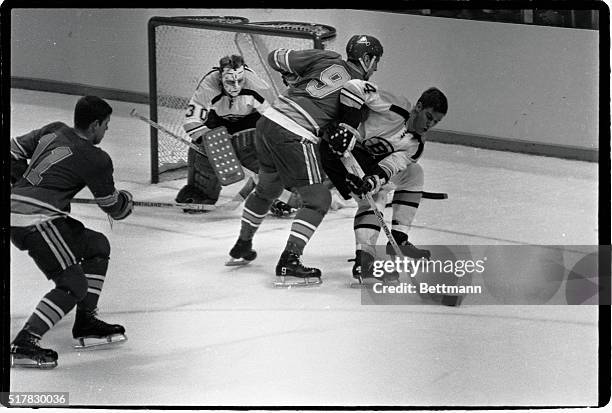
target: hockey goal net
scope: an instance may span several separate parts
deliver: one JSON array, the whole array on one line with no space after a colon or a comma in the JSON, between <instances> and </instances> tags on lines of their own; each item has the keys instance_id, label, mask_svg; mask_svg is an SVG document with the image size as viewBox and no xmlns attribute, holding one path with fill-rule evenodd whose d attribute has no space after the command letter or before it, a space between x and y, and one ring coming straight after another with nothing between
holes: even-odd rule
<instances>
[{"instance_id":1,"label":"hockey goal net","mask_svg":"<svg viewBox=\"0 0 612 413\"><path fill-rule=\"evenodd\" d=\"M151 119L177 135L189 140L182 127L185 111L189 100L202 77L215 67L223 55L242 54L246 64L271 85L277 95L285 91L285 87L279 74L271 69L267 63L268 52L280 47L297 49L328 48L337 34L332 26L308 23L294 22L249 22L247 18L228 16L198 16L194 17L152 17L149 22L150 110ZM151 183L186 177L187 146L151 127Z\"/></svg>"}]
</instances>

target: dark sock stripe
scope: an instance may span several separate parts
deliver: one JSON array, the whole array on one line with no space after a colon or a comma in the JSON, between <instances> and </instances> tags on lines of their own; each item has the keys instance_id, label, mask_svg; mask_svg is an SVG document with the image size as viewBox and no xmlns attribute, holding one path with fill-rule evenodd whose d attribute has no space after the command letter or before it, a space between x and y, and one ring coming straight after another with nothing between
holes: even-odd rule
<instances>
[{"instance_id":1,"label":"dark sock stripe","mask_svg":"<svg viewBox=\"0 0 612 413\"><path fill-rule=\"evenodd\" d=\"M415 202L411 202L399 200L393 200L392 203L392 205L402 205L409 206L414 208L418 208L420 204L420 203Z\"/></svg>"}]
</instances>

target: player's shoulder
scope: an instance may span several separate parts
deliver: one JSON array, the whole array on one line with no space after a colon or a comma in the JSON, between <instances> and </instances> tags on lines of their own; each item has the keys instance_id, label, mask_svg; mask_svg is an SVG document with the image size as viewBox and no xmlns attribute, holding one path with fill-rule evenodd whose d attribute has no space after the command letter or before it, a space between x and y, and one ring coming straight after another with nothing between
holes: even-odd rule
<instances>
[{"instance_id":1,"label":"player's shoulder","mask_svg":"<svg viewBox=\"0 0 612 413\"><path fill-rule=\"evenodd\" d=\"M409 111L412 107L410 100L406 96L386 90L379 90L379 94L381 95L381 98L393 104L401 107Z\"/></svg>"},{"instance_id":2,"label":"player's shoulder","mask_svg":"<svg viewBox=\"0 0 612 413\"><path fill-rule=\"evenodd\" d=\"M302 55L312 57L331 59L342 59L342 55L336 52L331 50L319 49L306 49L302 50L291 50L298 55Z\"/></svg>"},{"instance_id":3,"label":"player's shoulder","mask_svg":"<svg viewBox=\"0 0 612 413\"><path fill-rule=\"evenodd\" d=\"M220 79L220 74L218 70L212 69L203 76L198 84L198 87L205 87L211 89L220 89L221 80Z\"/></svg>"},{"instance_id":4,"label":"player's shoulder","mask_svg":"<svg viewBox=\"0 0 612 413\"><path fill-rule=\"evenodd\" d=\"M47 135L53 133L58 134L67 133L72 129L62 122L58 121L49 123L43 126L39 129L39 136Z\"/></svg>"},{"instance_id":5,"label":"player's shoulder","mask_svg":"<svg viewBox=\"0 0 612 413\"><path fill-rule=\"evenodd\" d=\"M310 65L315 66L327 66L331 64L344 64L345 62L340 54L331 50L315 49L307 49L303 50L289 50L289 59L292 63L292 65L301 65L306 66Z\"/></svg>"},{"instance_id":6,"label":"player's shoulder","mask_svg":"<svg viewBox=\"0 0 612 413\"><path fill-rule=\"evenodd\" d=\"M358 78L354 78L347 81L342 87L341 94L352 96L350 95L357 96L362 99L365 99L369 95L371 96L378 93L380 89L375 83Z\"/></svg>"},{"instance_id":7,"label":"player's shoulder","mask_svg":"<svg viewBox=\"0 0 612 413\"><path fill-rule=\"evenodd\" d=\"M79 152L81 156L86 163L87 168L91 170L104 170L108 168L112 168L112 160L109 154L101 148L92 144L88 141L82 140L79 145Z\"/></svg>"}]
</instances>

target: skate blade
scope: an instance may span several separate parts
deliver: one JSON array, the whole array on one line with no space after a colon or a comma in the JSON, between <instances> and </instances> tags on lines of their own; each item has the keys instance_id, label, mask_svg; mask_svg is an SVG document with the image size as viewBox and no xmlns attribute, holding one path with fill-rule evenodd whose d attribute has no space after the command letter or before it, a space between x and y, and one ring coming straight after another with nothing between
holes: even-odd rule
<instances>
[{"instance_id":1,"label":"skate blade","mask_svg":"<svg viewBox=\"0 0 612 413\"><path fill-rule=\"evenodd\" d=\"M114 346L122 343L127 341L127 337L123 334L114 334L114 335L102 337L82 337L74 339L73 347L78 350L91 350L104 348Z\"/></svg>"},{"instance_id":2,"label":"skate blade","mask_svg":"<svg viewBox=\"0 0 612 413\"><path fill-rule=\"evenodd\" d=\"M282 279L279 281L275 281L272 285L276 288L288 288L286 289L297 287L295 288L314 287L318 286L322 284L322 280L318 277L306 278L301 281L287 281L282 277L278 277Z\"/></svg>"},{"instance_id":3,"label":"skate blade","mask_svg":"<svg viewBox=\"0 0 612 413\"><path fill-rule=\"evenodd\" d=\"M10 362L11 368L28 368L51 369L57 367L57 361L45 361L35 360L30 358L24 357L18 357L12 354Z\"/></svg>"},{"instance_id":4,"label":"skate blade","mask_svg":"<svg viewBox=\"0 0 612 413\"><path fill-rule=\"evenodd\" d=\"M253 261L251 259L251 261L240 258L241 259L230 258L225 264L225 266L242 266L247 265Z\"/></svg>"}]
</instances>

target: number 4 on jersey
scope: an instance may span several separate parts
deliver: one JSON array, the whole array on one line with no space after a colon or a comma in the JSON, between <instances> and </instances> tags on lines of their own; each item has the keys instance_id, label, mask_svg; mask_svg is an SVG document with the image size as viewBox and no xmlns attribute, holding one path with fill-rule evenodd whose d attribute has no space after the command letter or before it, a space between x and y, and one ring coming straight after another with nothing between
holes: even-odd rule
<instances>
[{"instance_id":1,"label":"number 4 on jersey","mask_svg":"<svg viewBox=\"0 0 612 413\"><path fill-rule=\"evenodd\" d=\"M365 82L365 86L363 90L364 94L369 93L375 93L377 90L371 83Z\"/></svg>"}]
</instances>

